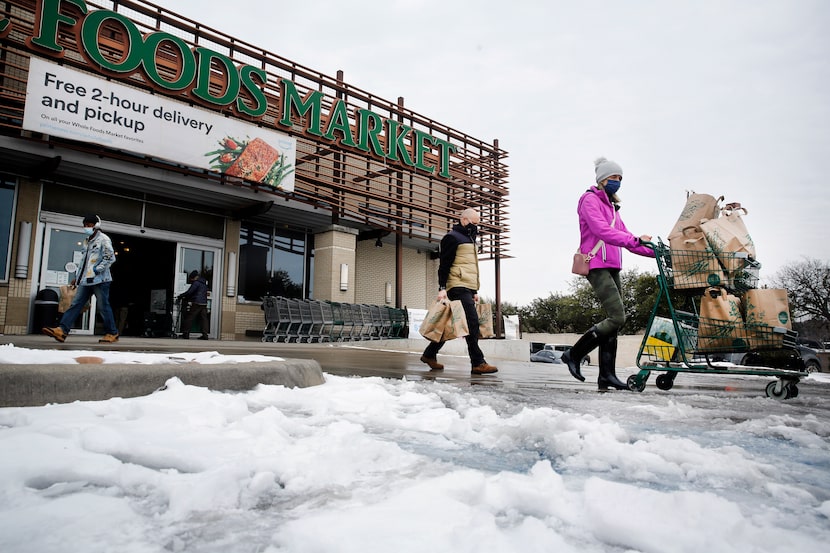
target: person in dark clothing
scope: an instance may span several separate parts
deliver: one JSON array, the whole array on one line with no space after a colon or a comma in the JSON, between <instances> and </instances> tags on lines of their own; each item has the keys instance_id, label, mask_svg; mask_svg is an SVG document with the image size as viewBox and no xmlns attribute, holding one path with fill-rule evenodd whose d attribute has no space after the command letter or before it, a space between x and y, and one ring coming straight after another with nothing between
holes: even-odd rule
<instances>
[{"instance_id":1,"label":"person in dark clothing","mask_svg":"<svg viewBox=\"0 0 830 553\"><path fill-rule=\"evenodd\" d=\"M189 339L189 334L194 320L198 315L200 322L200 329L202 333L200 339L205 340L209 339L208 335L209 325L207 306L207 299L208 289L206 280L200 276L198 271L194 270L189 275L188 280L191 284L187 291L178 296L178 299L190 303L185 313L181 327L183 339Z\"/></svg>"},{"instance_id":2,"label":"person in dark clothing","mask_svg":"<svg viewBox=\"0 0 830 553\"><path fill-rule=\"evenodd\" d=\"M475 209L467 208L461 213L459 221L448 234L444 236L440 244L438 273L439 289L437 301L450 300L460 300L466 316L469 334L465 338L472 367L471 374L485 374L497 372L497 367L487 364L478 343L479 337L479 321L476 305L478 299L479 275L476 240L477 226L480 220L479 214ZM445 367L437 361L437 355L445 342L430 342L420 359L433 370L441 370Z\"/></svg>"}]
</instances>

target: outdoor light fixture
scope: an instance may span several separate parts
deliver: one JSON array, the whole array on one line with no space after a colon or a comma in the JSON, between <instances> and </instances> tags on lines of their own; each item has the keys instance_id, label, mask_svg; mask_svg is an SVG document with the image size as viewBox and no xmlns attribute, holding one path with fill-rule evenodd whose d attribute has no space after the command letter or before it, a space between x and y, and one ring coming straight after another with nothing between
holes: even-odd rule
<instances>
[{"instance_id":1,"label":"outdoor light fixture","mask_svg":"<svg viewBox=\"0 0 830 553\"><path fill-rule=\"evenodd\" d=\"M19 225L18 244L15 271L15 277L24 279L28 277L28 263L30 252L30 246L32 227L32 223L27 221L21 221Z\"/></svg>"},{"instance_id":2,"label":"outdoor light fixture","mask_svg":"<svg viewBox=\"0 0 830 553\"><path fill-rule=\"evenodd\" d=\"M348 291L348 268L349 270L348 264L340 264L340 291Z\"/></svg>"},{"instance_id":3,"label":"outdoor light fixture","mask_svg":"<svg viewBox=\"0 0 830 553\"><path fill-rule=\"evenodd\" d=\"M390 282L386 282L385 287L385 302L388 304L392 302L392 286Z\"/></svg>"},{"instance_id":4,"label":"outdoor light fixture","mask_svg":"<svg viewBox=\"0 0 830 553\"><path fill-rule=\"evenodd\" d=\"M236 252L228 252L228 268L227 289L226 293L227 297L234 297L236 294L235 290L236 288Z\"/></svg>"}]
</instances>

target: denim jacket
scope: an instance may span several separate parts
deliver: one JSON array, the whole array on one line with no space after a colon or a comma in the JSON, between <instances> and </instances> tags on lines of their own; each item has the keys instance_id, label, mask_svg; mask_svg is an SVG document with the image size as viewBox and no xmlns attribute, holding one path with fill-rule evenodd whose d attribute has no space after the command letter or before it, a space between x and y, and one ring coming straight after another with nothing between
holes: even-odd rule
<instances>
[{"instance_id":1,"label":"denim jacket","mask_svg":"<svg viewBox=\"0 0 830 553\"><path fill-rule=\"evenodd\" d=\"M111 239L104 233L99 230L85 241L82 253L82 259L85 265L79 268L79 277L77 280L77 285L94 285L112 281L112 277L110 268L116 259L112 245Z\"/></svg>"}]
</instances>

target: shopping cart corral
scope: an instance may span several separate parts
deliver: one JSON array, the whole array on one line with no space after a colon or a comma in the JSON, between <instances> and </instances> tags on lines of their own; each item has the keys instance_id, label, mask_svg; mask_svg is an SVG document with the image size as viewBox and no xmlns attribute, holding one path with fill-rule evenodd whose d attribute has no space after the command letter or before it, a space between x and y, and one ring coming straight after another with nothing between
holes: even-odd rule
<instances>
[{"instance_id":1,"label":"shopping cart corral","mask_svg":"<svg viewBox=\"0 0 830 553\"><path fill-rule=\"evenodd\" d=\"M766 395L778 399L795 398L798 394L798 382L808 374L796 347L797 333L784 326L773 326L744 321L739 317L727 320L702 317L700 308L705 299L703 294L733 294L738 299L757 287L760 264L746 255L697 251L672 250L658 239L658 243L647 243L654 251L658 269L658 292L637 357L639 372L629 377L627 383L633 391L643 391L651 372L657 371L656 386L662 390L671 390L678 374L682 372L717 374L768 376L776 378L766 386ZM716 360L728 353L744 352L753 365L737 365ZM724 263L724 255L733 257ZM761 366L762 362L774 366Z\"/></svg>"},{"instance_id":2,"label":"shopping cart corral","mask_svg":"<svg viewBox=\"0 0 830 553\"><path fill-rule=\"evenodd\" d=\"M336 342L406 338L408 321L406 309L364 304L355 304L318 300L289 298L280 296L265 296L261 307L264 312L266 325L263 331L262 342L305 343Z\"/></svg>"}]
</instances>

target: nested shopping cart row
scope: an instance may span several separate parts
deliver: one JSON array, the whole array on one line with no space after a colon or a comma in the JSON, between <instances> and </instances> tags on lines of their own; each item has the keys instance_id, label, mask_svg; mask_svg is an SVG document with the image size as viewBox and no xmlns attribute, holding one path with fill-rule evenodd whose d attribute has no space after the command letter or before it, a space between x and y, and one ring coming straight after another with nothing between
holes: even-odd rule
<instances>
[{"instance_id":1,"label":"nested shopping cart row","mask_svg":"<svg viewBox=\"0 0 830 553\"><path fill-rule=\"evenodd\" d=\"M373 340L403 338L407 338L407 313L406 309L366 304L355 304L306 299L296 299L279 296L266 296L263 300L262 308L265 314L265 325L262 342L303 342L308 343L321 342Z\"/></svg>"}]
</instances>

